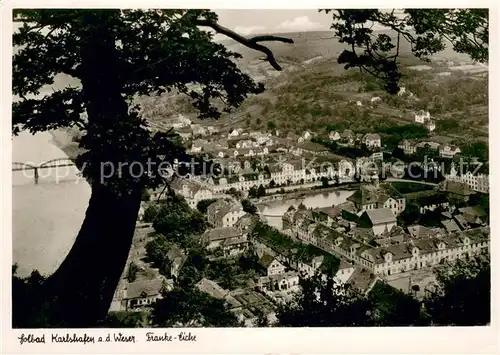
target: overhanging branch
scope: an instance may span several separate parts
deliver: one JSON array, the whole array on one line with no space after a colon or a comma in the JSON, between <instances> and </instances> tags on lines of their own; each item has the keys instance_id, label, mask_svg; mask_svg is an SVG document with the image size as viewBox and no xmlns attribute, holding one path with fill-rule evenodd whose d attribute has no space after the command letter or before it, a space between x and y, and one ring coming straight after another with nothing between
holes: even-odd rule
<instances>
[{"instance_id":1,"label":"overhanging branch","mask_svg":"<svg viewBox=\"0 0 500 355\"><path fill-rule=\"evenodd\" d=\"M214 22L208 20L202 19L197 19L195 22L196 25L205 27L209 27L216 31L217 33L225 35L249 48L262 52L266 55L267 60L276 70L281 71L282 69L280 65L277 62L272 52L269 48L258 43L258 42L271 41L277 41L285 43L294 43L293 39L278 36L264 35L247 38L229 29Z\"/></svg>"}]
</instances>

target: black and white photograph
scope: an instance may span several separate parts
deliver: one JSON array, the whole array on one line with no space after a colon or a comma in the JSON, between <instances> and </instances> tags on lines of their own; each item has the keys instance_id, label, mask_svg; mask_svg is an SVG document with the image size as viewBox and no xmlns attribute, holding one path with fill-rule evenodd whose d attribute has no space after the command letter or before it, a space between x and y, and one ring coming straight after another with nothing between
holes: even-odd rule
<instances>
[{"instance_id":1,"label":"black and white photograph","mask_svg":"<svg viewBox=\"0 0 500 355\"><path fill-rule=\"evenodd\" d=\"M116 8L66 8L12 8L12 100L11 104L12 188L12 307L9 321L13 329L24 329L19 342L38 342L28 329L56 329L115 328L148 328L147 341L165 341L167 327L178 340L193 341L195 332L175 332L176 328L451 327L491 326L489 90L489 8L200 9ZM47 334L44 342L98 342L91 337L62 333L56 336Z\"/></svg>"}]
</instances>

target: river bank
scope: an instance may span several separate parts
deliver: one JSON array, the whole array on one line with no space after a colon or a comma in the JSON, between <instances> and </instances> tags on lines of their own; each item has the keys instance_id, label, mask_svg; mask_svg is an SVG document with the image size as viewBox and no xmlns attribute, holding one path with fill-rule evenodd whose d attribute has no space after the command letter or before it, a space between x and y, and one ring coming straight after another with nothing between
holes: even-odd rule
<instances>
[{"instance_id":1,"label":"river bank","mask_svg":"<svg viewBox=\"0 0 500 355\"><path fill-rule=\"evenodd\" d=\"M90 196L90 187L86 181L78 178L78 170L74 167L70 167L62 174L60 169L45 169L38 184L34 183L33 177L23 171L13 172L12 181L12 252L13 262L18 264L17 275L28 276L33 270L37 270L44 275L49 275L54 272L66 256L72 246L83 221ZM35 165L54 159L66 157L66 153L53 141L53 136L47 132L41 132L34 135L28 132L22 132L13 139L12 160ZM59 139L59 144L65 143ZM61 175L67 176L61 180Z\"/></svg>"},{"instance_id":2,"label":"river bank","mask_svg":"<svg viewBox=\"0 0 500 355\"><path fill-rule=\"evenodd\" d=\"M358 189L360 185L359 183L349 183L345 184L337 185L323 188L324 187L309 188L297 187L297 190L289 192L285 192L284 194L280 193L264 196L258 199L250 199L255 204L261 204L270 201L282 200L287 199L293 199L311 196L323 193L327 193L335 191L345 190L350 191L354 191Z\"/></svg>"},{"instance_id":3,"label":"river bank","mask_svg":"<svg viewBox=\"0 0 500 355\"><path fill-rule=\"evenodd\" d=\"M261 216L266 220L268 224L278 229L282 229L282 215L292 206L296 208L302 203L307 208L320 208L336 206L346 201L346 199L354 193L354 190L342 188L343 186L339 187L332 188L328 191L324 190L314 190L309 193L300 195L295 197L288 195L284 198L280 200L270 200L256 204Z\"/></svg>"}]
</instances>

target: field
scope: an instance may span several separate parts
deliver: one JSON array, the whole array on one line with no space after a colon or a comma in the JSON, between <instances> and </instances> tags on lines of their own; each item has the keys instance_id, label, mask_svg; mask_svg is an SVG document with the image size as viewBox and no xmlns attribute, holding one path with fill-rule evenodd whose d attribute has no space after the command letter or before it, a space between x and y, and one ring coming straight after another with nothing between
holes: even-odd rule
<instances>
[{"instance_id":1,"label":"field","mask_svg":"<svg viewBox=\"0 0 500 355\"><path fill-rule=\"evenodd\" d=\"M346 70L337 63L337 57L345 47L332 38L329 32L307 32L280 34L295 40L293 45L269 41L269 46L285 70L278 72L262 59L261 53L247 48L232 41L225 42L229 49L242 54L243 58L238 61L239 66L256 80L265 82L267 90L260 95L249 97L240 108L222 116L218 122L208 121L213 125L219 126L222 132L227 132L235 128L243 128L262 131L280 130L280 134L293 133L299 134L306 130L325 135L331 129L342 130L348 128L358 133L381 132L387 127L413 123L410 113L422 109L429 110L438 127L430 135L432 139L435 135L439 140L458 144L466 140L488 141L488 78L484 76L486 68L469 65L464 56L446 50L433 57L430 63L418 60L410 54L407 42L402 44L400 62L404 74L400 85L413 94L411 98L388 95L374 78L355 69ZM159 120L180 111L194 118L195 113L186 97L171 98L154 98L154 114L151 120ZM370 99L377 96L382 100L372 105ZM357 106L356 101L361 101L362 106Z\"/></svg>"},{"instance_id":2,"label":"field","mask_svg":"<svg viewBox=\"0 0 500 355\"><path fill-rule=\"evenodd\" d=\"M249 97L240 108L222 116L219 121L205 120L203 124L216 125L223 133L238 127L264 131L278 128L284 135L288 132L301 133L307 129L320 134L332 129L342 130L348 128L359 133L379 131L381 126L411 124L411 112L421 109L429 110L436 123L437 129L430 135L444 141L458 144L467 140L488 141L488 77L484 67L471 66L467 58L448 49L431 58L431 63L421 61L412 56L407 43L402 42L400 60L404 75L400 84L415 96L409 98L388 95L381 88L380 84L371 76L362 74L356 69L345 70L337 61L337 57L344 50L344 45L331 38L331 32L303 32L280 34L294 40L294 45L275 42L266 43L272 50L284 70L279 72L272 68L262 57L262 53L247 48L231 40L223 42L230 50L240 53L244 57L237 62L240 68L251 75L255 80L264 82L267 89L264 93ZM179 113L183 113L196 121L196 114L187 96L166 95L159 97L143 97L139 99L148 120L160 122ZM383 99L372 106L370 99L376 96ZM357 106L355 101L361 101L363 106Z\"/></svg>"}]
</instances>

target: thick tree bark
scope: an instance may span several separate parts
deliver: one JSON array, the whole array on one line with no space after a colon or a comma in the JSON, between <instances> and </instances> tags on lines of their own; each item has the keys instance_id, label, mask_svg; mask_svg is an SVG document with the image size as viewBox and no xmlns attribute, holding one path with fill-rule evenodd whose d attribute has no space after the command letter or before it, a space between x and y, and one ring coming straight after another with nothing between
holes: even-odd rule
<instances>
[{"instance_id":1,"label":"thick tree bark","mask_svg":"<svg viewBox=\"0 0 500 355\"><path fill-rule=\"evenodd\" d=\"M130 150L134 149L133 134L129 130L134 128L134 123L128 113L128 106L121 94L123 84L120 72L123 68L109 21L111 17L106 11L115 10L103 10L87 14L88 32L83 40L81 52L82 63L79 69L82 81L83 94L88 116L88 127L85 144L90 153L90 176L92 193L84 222L73 246L68 255L56 272L47 280L49 327L92 327L105 318L118 282L126 263L133 236L141 199L141 187L127 176L114 176L102 184L102 163L119 164L131 159Z\"/></svg>"},{"instance_id":2,"label":"thick tree bark","mask_svg":"<svg viewBox=\"0 0 500 355\"><path fill-rule=\"evenodd\" d=\"M83 224L74 244L68 255L56 272L49 278L46 285L49 298L49 327L94 327L99 320L104 319L109 308L115 290L126 263L134 232L141 199L140 190L126 196L118 197L103 185L97 184L92 187L92 194Z\"/></svg>"}]
</instances>

